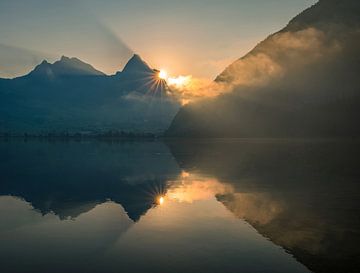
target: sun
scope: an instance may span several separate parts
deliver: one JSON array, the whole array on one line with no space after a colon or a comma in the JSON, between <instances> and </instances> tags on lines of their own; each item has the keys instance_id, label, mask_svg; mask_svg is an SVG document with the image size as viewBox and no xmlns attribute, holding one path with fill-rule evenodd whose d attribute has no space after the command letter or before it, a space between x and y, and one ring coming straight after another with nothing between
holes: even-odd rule
<instances>
[{"instance_id":1,"label":"sun","mask_svg":"<svg viewBox=\"0 0 360 273\"><path fill-rule=\"evenodd\" d=\"M158 73L159 78L163 80L167 80L168 76L167 72L164 70L160 70L159 75Z\"/></svg>"},{"instance_id":2,"label":"sun","mask_svg":"<svg viewBox=\"0 0 360 273\"><path fill-rule=\"evenodd\" d=\"M157 201L157 202L159 205L163 205L164 203L164 197L162 196L160 196Z\"/></svg>"}]
</instances>

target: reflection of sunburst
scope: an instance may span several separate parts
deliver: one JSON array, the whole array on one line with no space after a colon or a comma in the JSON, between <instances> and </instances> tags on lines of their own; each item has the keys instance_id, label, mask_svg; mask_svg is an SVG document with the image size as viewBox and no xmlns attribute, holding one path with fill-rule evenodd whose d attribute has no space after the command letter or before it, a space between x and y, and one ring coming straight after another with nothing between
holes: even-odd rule
<instances>
[{"instance_id":1,"label":"reflection of sunburst","mask_svg":"<svg viewBox=\"0 0 360 273\"><path fill-rule=\"evenodd\" d=\"M147 187L143 188L143 192L148 196L147 201L147 202L150 201L154 206L163 204L165 200L164 196L166 195L167 187L167 183L165 183L158 181L152 181L154 182L148 184Z\"/></svg>"}]
</instances>

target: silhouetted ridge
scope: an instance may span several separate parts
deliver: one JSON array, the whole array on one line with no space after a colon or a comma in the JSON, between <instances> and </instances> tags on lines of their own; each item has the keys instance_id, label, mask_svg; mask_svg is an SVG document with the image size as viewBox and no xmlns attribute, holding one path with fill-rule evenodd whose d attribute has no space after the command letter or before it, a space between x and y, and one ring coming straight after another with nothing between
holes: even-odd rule
<instances>
[{"instance_id":1,"label":"silhouetted ridge","mask_svg":"<svg viewBox=\"0 0 360 273\"><path fill-rule=\"evenodd\" d=\"M35 67L35 69L26 76L73 76L101 76L106 75L100 71L96 70L93 66L82 61L77 58L70 58L63 55L60 60L57 61L52 64L48 63L45 59L42 63Z\"/></svg>"},{"instance_id":2,"label":"silhouetted ridge","mask_svg":"<svg viewBox=\"0 0 360 273\"><path fill-rule=\"evenodd\" d=\"M354 0L320 0L318 3L307 9L302 12L291 20L287 26L281 31L293 31L298 30L302 28L309 27L316 27L322 29L328 29L333 27L333 24L348 25L354 27L355 25L359 25L360 1Z\"/></svg>"},{"instance_id":3,"label":"silhouetted ridge","mask_svg":"<svg viewBox=\"0 0 360 273\"><path fill-rule=\"evenodd\" d=\"M29 76L41 76L48 75L48 76L52 74L53 73L51 68L51 64L49 63L45 60L43 60L40 64L35 67L28 75Z\"/></svg>"},{"instance_id":4,"label":"silhouetted ridge","mask_svg":"<svg viewBox=\"0 0 360 273\"><path fill-rule=\"evenodd\" d=\"M123 135L127 133L143 134L148 133L162 133L169 125L180 106L177 100L166 92L166 85L158 79L156 71L149 67L138 55L134 55L126 65L123 71L111 76L107 76L90 65L76 58L71 58L64 56L59 60L51 64L45 61L38 65L28 75L8 80L0 80L0 135L11 133L12 134L51 134L60 132L65 136L67 131L73 134L82 133L95 135L103 134L108 131L110 135Z\"/></svg>"},{"instance_id":5,"label":"silhouetted ridge","mask_svg":"<svg viewBox=\"0 0 360 273\"><path fill-rule=\"evenodd\" d=\"M322 0L293 18L286 27L262 41L246 55L231 64L214 80L226 87L227 92L217 97L200 101L182 107L174 119L167 132L168 136L228 137L360 137L358 122L360 100L358 71L360 70L359 56L360 38L360 2L353 0L342 1Z\"/></svg>"},{"instance_id":6,"label":"silhouetted ridge","mask_svg":"<svg viewBox=\"0 0 360 273\"><path fill-rule=\"evenodd\" d=\"M154 72L147 63L143 61L139 55L135 54L134 54L132 58L128 61L123 70L122 73L146 73L146 72L150 73L154 73Z\"/></svg>"}]
</instances>

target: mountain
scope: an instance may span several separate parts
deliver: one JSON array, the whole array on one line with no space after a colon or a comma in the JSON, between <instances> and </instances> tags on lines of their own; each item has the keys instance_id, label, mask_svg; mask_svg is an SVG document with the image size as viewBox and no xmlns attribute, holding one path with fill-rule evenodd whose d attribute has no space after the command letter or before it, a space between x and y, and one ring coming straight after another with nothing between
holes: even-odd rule
<instances>
[{"instance_id":1,"label":"mountain","mask_svg":"<svg viewBox=\"0 0 360 273\"><path fill-rule=\"evenodd\" d=\"M360 79L357 74L360 69L360 54L358 50L360 43L360 2L353 0L321 0L291 20L285 28L265 39L247 54L230 65L215 79L215 83L225 87L227 91L214 98L192 103L182 108L176 116L167 132L167 136L226 137L341 137L360 136L360 129L356 122L360 112Z\"/></svg>"},{"instance_id":2,"label":"mountain","mask_svg":"<svg viewBox=\"0 0 360 273\"><path fill-rule=\"evenodd\" d=\"M127 63L122 71L117 73L116 76L122 83L122 87L126 92L130 92L132 98L137 98L141 97L145 95L151 95L152 98L157 97L155 98L164 99L168 96L167 92L168 88L164 80L159 80L157 76L158 72L156 69L152 69L146 62L142 60L140 56L135 53L132 58Z\"/></svg>"},{"instance_id":3,"label":"mountain","mask_svg":"<svg viewBox=\"0 0 360 273\"><path fill-rule=\"evenodd\" d=\"M122 75L129 74L140 74L153 73L153 69L151 69L147 63L143 61L139 55L138 54L134 54L133 56L128 62L125 66L122 72Z\"/></svg>"},{"instance_id":4,"label":"mountain","mask_svg":"<svg viewBox=\"0 0 360 273\"><path fill-rule=\"evenodd\" d=\"M142 132L161 133L167 128L179 108L179 104L168 92L166 83L158 78L157 71L152 69L143 61L139 55L134 55L125 66L123 70L115 75L108 76L86 63L76 58L61 57L61 59L53 63L43 62L35 67L31 72L24 76L12 79L0 79L0 133L11 133L15 134L32 133L67 132L80 132L84 131L101 132L112 130L135 132Z\"/></svg>"},{"instance_id":5,"label":"mountain","mask_svg":"<svg viewBox=\"0 0 360 273\"><path fill-rule=\"evenodd\" d=\"M63 55L60 60L52 64L48 63L45 59L42 63L35 67L35 69L28 74L27 77L49 77L70 76L105 76L105 74L97 70L89 64L85 63L80 60L76 58L70 58Z\"/></svg>"}]
</instances>

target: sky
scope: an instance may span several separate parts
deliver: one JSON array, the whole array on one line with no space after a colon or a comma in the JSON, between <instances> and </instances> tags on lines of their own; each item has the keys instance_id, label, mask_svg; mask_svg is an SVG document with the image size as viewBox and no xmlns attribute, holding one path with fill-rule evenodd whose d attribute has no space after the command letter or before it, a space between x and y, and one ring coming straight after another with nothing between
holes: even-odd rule
<instances>
[{"instance_id":1,"label":"sky","mask_svg":"<svg viewBox=\"0 0 360 273\"><path fill-rule=\"evenodd\" d=\"M138 0L134 1L116 0L79 0L75 1L65 0L0 0L0 77L9 78L25 74L44 59L52 62L64 55L70 57L77 57L109 75L121 70L133 53L137 53L154 68L165 69L170 75L191 75L195 77L213 79L228 65L248 52L259 42L286 25L289 20L306 8L314 4L317 0L166 0Z\"/></svg>"}]
</instances>

